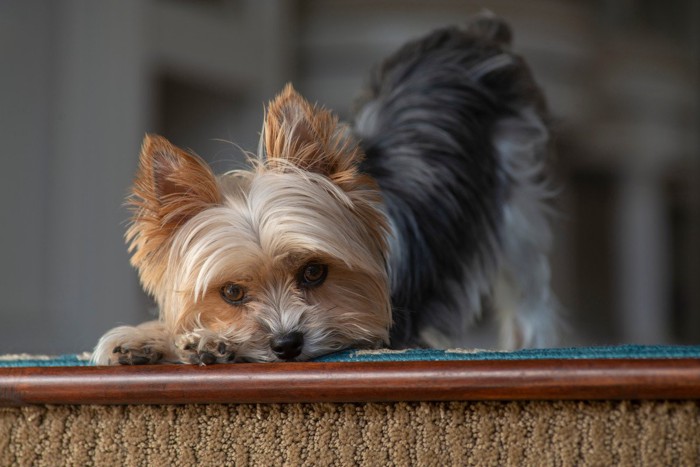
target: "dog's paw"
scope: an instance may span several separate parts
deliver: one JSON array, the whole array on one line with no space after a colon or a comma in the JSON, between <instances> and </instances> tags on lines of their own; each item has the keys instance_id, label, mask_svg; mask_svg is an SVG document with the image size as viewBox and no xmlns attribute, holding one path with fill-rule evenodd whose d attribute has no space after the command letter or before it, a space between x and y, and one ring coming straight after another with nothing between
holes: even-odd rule
<instances>
[{"instance_id":1,"label":"dog's paw","mask_svg":"<svg viewBox=\"0 0 700 467\"><path fill-rule=\"evenodd\" d=\"M160 362L163 358L163 353L160 351L148 345L130 347L129 344L123 344L115 347L112 352L114 359L118 363L122 365L137 365L152 364Z\"/></svg>"},{"instance_id":2,"label":"dog's paw","mask_svg":"<svg viewBox=\"0 0 700 467\"><path fill-rule=\"evenodd\" d=\"M222 336L216 333L204 331L199 331L182 335L177 339L176 344L177 352L181 362L200 365L210 365L220 363L230 363L234 361L236 357L235 346L228 340Z\"/></svg>"},{"instance_id":3,"label":"dog's paw","mask_svg":"<svg viewBox=\"0 0 700 467\"><path fill-rule=\"evenodd\" d=\"M171 342L169 334L161 322L153 321L136 326L123 326L112 329L101 338L92 355L92 362L97 365L138 365L158 363L162 361L172 361Z\"/></svg>"}]
</instances>

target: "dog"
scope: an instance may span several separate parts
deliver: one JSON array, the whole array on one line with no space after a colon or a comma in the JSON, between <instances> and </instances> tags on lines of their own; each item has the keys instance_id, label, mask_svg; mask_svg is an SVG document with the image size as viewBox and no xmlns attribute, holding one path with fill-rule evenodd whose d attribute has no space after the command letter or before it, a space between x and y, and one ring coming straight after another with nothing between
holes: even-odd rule
<instances>
[{"instance_id":1,"label":"dog","mask_svg":"<svg viewBox=\"0 0 700 467\"><path fill-rule=\"evenodd\" d=\"M95 347L93 362L100 365L175 362L209 365L213 363L303 361L347 348L468 346L468 330L487 313L493 313L500 330L499 348L542 347L554 344L557 334L557 305L549 286L550 210L550 131L544 98L524 60L510 50L511 32L506 23L492 15L479 15L464 26L439 29L402 47L374 70L367 88L358 101L351 125L342 124L332 112L309 103L289 85L267 106L257 157L251 157L249 168L216 176L203 160L157 136L145 136L133 189L127 202L134 214L125 238L143 286L159 305L160 319L135 326L120 326L106 333Z\"/></svg>"}]
</instances>

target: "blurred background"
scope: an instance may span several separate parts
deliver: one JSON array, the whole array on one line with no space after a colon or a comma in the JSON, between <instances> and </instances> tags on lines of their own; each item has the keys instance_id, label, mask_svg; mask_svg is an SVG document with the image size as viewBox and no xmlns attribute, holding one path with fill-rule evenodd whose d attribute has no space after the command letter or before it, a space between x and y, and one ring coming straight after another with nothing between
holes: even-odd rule
<instances>
[{"instance_id":1,"label":"blurred background","mask_svg":"<svg viewBox=\"0 0 700 467\"><path fill-rule=\"evenodd\" d=\"M219 172L240 164L241 150L255 150L265 103L289 80L307 97L346 116L371 66L405 41L441 26L455 24L486 7L509 20L515 32L515 49L527 59L548 98L555 121L558 181L562 189L555 221L554 287L566 311L570 330L561 345L624 343L700 343L700 2L692 0L500 0L496 1L300 0L115 0L3 0L0 4L0 265L0 353L64 353L90 350L103 332L118 324L134 324L154 317L153 303L141 291L122 238L128 215L121 205L135 171L140 142L145 132L157 132L203 156Z\"/></svg>"}]
</instances>

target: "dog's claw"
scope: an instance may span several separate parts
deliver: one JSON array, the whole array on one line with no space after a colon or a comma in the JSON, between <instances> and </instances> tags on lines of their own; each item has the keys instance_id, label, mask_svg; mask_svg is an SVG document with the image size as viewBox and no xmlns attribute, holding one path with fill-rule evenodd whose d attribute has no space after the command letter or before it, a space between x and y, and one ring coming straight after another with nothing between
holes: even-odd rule
<instances>
[{"instance_id":1,"label":"dog's claw","mask_svg":"<svg viewBox=\"0 0 700 467\"><path fill-rule=\"evenodd\" d=\"M217 359L214 355L214 354L207 352L202 352L199 356L200 363L204 365L211 365L215 363Z\"/></svg>"},{"instance_id":2,"label":"dog's claw","mask_svg":"<svg viewBox=\"0 0 700 467\"><path fill-rule=\"evenodd\" d=\"M200 365L212 365L217 363L217 359L212 353L208 352L203 352L199 353L193 353L190 357L190 363Z\"/></svg>"},{"instance_id":3,"label":"dog's claw","mask_svg":"<svg viewBox=\"0 0 700 467\"><path fill-rule=\"evenodd\" d=\"M118 354L117 358L117 362L122 365L142 365L156 363L163 358L163 353L158 351L154 351L151 347L147 346L136 349L131 349L120 345L115 347L113 350L113 354Z\"/></svg>"},{"instance_id":4,"label":"dog's claw","mask_svg":"<svg viewBox=\"0 0 700 467\"><path fill-rule=\"evenodd\" d=\"M142 365L150 363L150 358L143 356L136 356L128 354L120 355L118 360L120 364L125 365Z\"/></svg>"}]
</instances>

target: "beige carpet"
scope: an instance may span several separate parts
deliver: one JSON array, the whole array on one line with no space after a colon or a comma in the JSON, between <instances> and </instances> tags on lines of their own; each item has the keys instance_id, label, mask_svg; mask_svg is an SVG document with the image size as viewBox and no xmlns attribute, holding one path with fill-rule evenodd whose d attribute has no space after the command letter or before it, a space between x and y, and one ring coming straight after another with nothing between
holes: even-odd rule
<instances>
[{"instance_id":1,"label":"beige carpet","mask_svg":"<svg viewBox=\"0 0 700 467\"><path fill-rule=\"evenodd\" d=\"M0 408L0 465L42 466L75 465L165 466L220 465L499 465L600 465L668 465L681 466L700 465L700 404L696 402L473 402L445 403L148 406L72 406Z\"/></svg>"}]
</instances>

